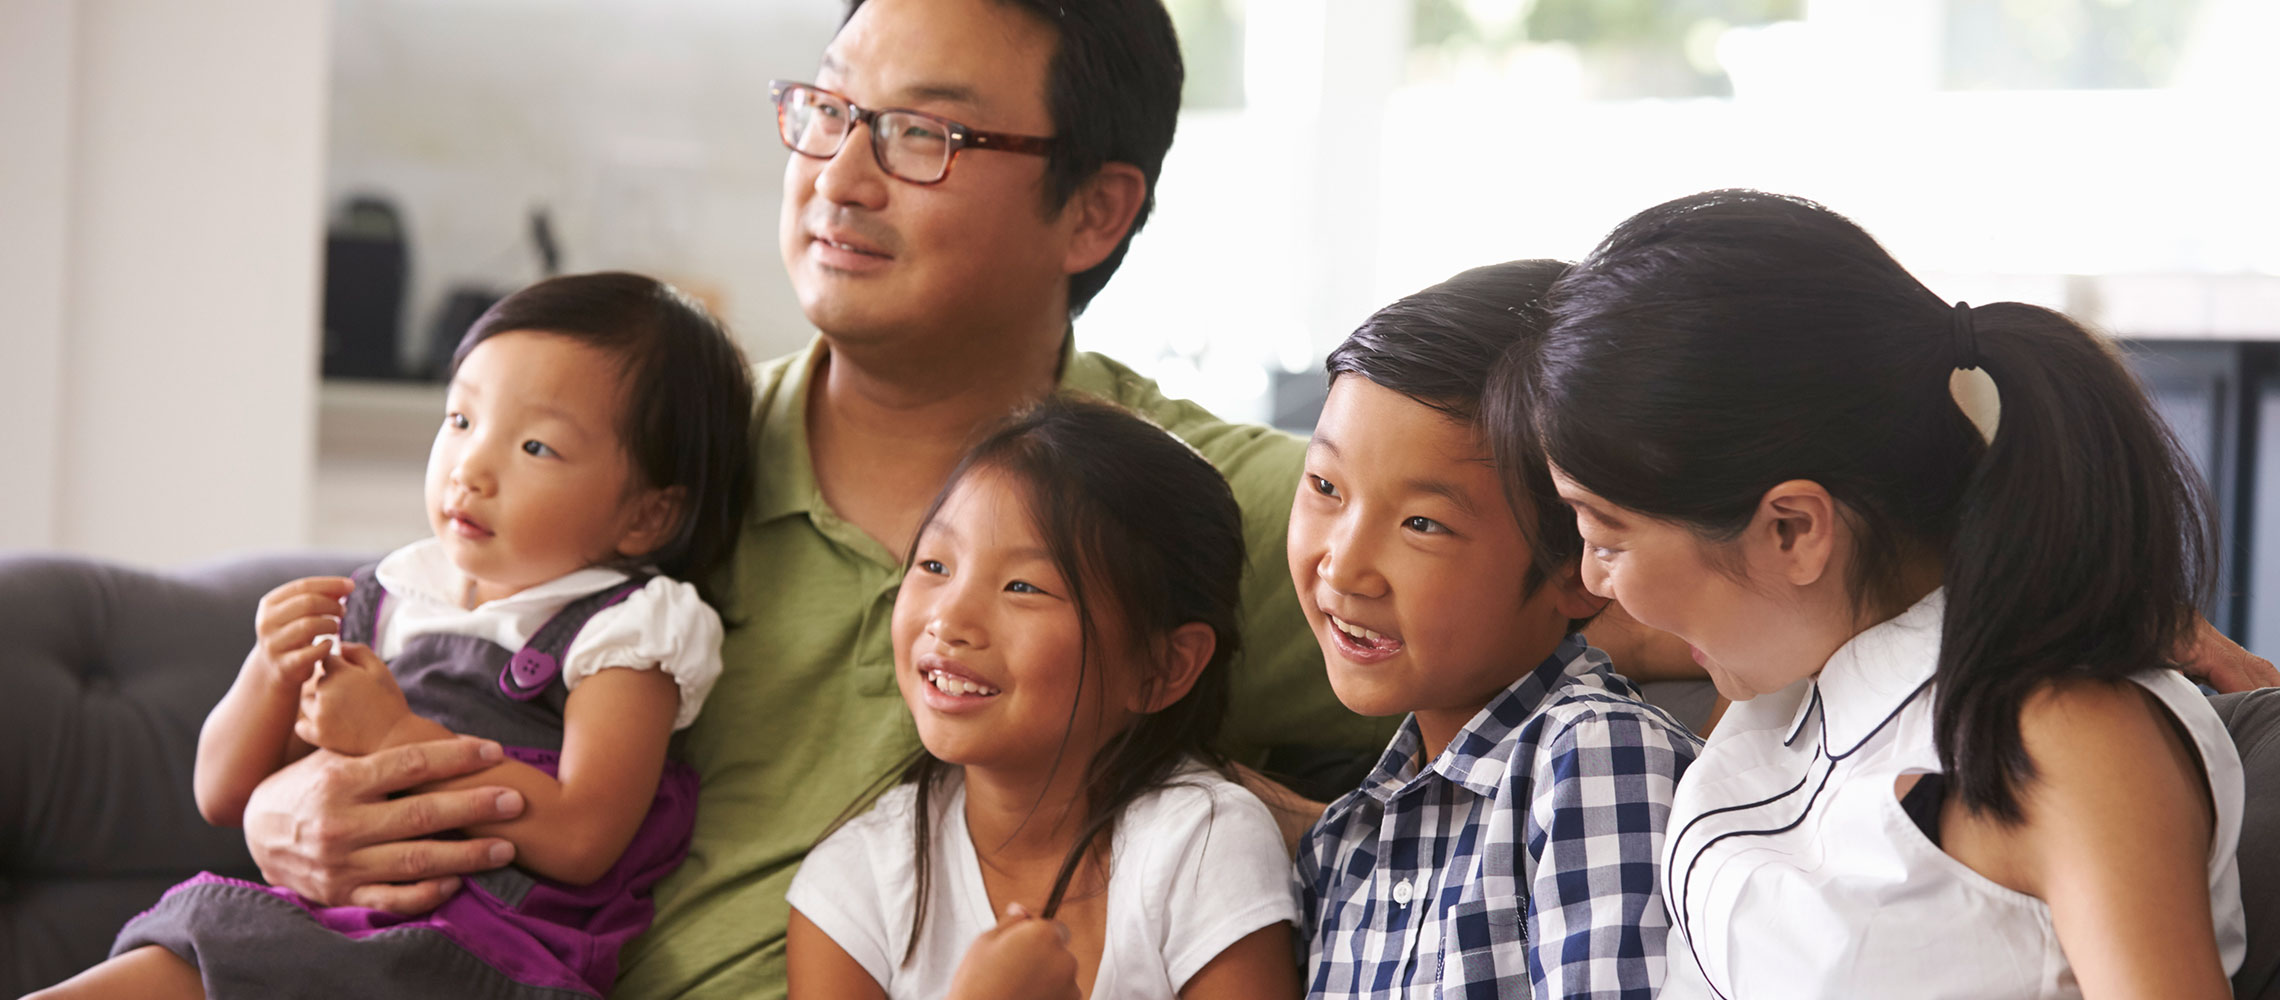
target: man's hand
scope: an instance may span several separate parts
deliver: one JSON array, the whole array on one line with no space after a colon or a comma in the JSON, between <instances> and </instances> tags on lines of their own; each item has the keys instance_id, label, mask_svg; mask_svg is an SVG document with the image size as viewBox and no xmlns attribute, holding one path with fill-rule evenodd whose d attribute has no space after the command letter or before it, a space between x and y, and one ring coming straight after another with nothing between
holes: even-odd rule
<instances>
[{"instance_id":1,"label":"man's hand","mask_svg":"<svg viewBox=\"0 0 2280 1000\"><path fill-rule=\"evenodd\" d=\"M1019 903L1007 905L1005 916L998 925L975 940L959 964L948 994L950 1000L1078 1000L1082 995L1076 983L1077 961L1068 948L1068 929L1060 922L1032 916Z\"/></svg>"},{"instance_id":2,"label":"man's hand","mask_svg":"<svg viewBox=\"0 0 2280 1000\"><path fill-rule=\"evenodd\" d=\"M361 644L343 644L336 655L328 656L301 688L300 711L294 734L311 745L343 754L365 755L387 746L389 733L412 714L404 696L386 664L368 647Z\"/></svg>"},{"instance_id":3,"label":"man's hand","mask_svg":"<svg viewBox=\"0 0 2280 1000\"><path fill-rule=\"evenodd\" d=\"M2252 654L2223 634L2202 618L2180 651L2178 662L2188 676L2214 687L2222 694L2280 685L2280 673L2270 661Z\"/></svg>"},{"instance_id":4,"label":"man's hand","mask_svg":"<svg viewBox=\"0 0 2280 1000\"><path fill-rule=\"evenodd\" d=\"M390 748L359 758L318 750L270 775L254 792L243 814L248 847L265 880L323 905L362 905L407 916L429 912L458 890L461 874L493 869L512 861L513 845L497 837L446 841L421 839L476 824L515 818L525 807L520 792L496 787L418 793L391 800L390 794L482 770L501 762L504 753L495 742L455 738Z\"/></svg>"},{"instance_id":5,"label":"man's hand","mask_svg":"<svg viewBox=\"0 0 2280 1000\"><path fill-rule=\"evenodd\" d=\"M329 650L317 640L325 636L338 634L344 599L353 589L353 581L342 577L311 577L285 583L265 595L258 605L256 619L257 643L249 659L249 668L260 670L267 678L289 690L305 684Z\"/></svg>"}]
</instances>

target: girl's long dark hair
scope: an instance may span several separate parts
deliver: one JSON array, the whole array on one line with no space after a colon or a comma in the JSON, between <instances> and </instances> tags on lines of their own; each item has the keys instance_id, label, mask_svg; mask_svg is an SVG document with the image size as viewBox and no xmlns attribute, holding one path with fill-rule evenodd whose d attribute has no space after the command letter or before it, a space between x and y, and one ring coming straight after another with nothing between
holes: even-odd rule
<instances>
[{"instance_id":1,"label":"girl's long dark hair","mask_svg":"<svg viewBox=\"0 0 2280 1000\"><path fill-rule=\"evenodd\" d=\"M1871 621L1905 607L1900 568L1919 555L1943 559L1947 603L1936 675L1935 733L1942 764L1966 806L2007 823L2020 819L2019 791L2035 774L2018 731L2026 698L2052 680L2115 677L2168 664L2211 580L2206 488L2111 347L2061 314L2025 304L1950 305L1932 294L1855 224L1810 201L1750 191L1715 191L1669 202L1627 220L1553 290L1553 326L1529 376L1535 421L1549 459L1586 488L1620 506L1687 525L1712 541L1738 535L1769 488L1790 478L1817 481L1839 502L1858 539L1849 589ZM2000 390L2000 425L1988 444L1949 394L1955 368L1982 367Z\"/></svg>"},{"instance_id":2,"label":"girl's long dark hair","mask_svg":"<svg viewBox=\"0 0 2280 1000\"><path fill-rule=\"evenodd\" d=\"M452 371L484 340L511 331L545 332L570 338L615 355L622 364L625 401L618 432L636 475L651 489L681 488L685 494L676 532L657 549L625 560L626 568L652 564L667 576L693 584L712 607L725 608L719 586L754 489L750 432L755 393L747 361L723 324L692 297L654 278L625 272L601 272L549 278L507 296L489 308L468 330L453 354Z\"/></svg>"},{"instance_id":3,"label":"girl's long dark hair","mask_svg":"<svg viewBox=\"0 0 2280 1000\"><path fill-rule=\"evenodd\" d=\"M1055 396L991 431L957 466L921 522L920 537L957 486L976 470L991 469L1024 487L1033 522L1070 590L1082 633L1079 686L1103 682L1100 672L1109 661L1151 666L1154 643L1179 626L1200 621L1216 634L1212 656L1186 695L1162 710L1139 717L1084 763L1085 815L1076 840L1060 866L1043 914L1052 917L1088 856L1104 860L1119 816L1141 795L1173 783L1176 772L1192 758L1232 779L1231 767L1215 745L1228 702L1227 664L1239 653L1239 594L1245 559L1240 510L1226 481L1205 458L1167 432L1121 409L1101 403ZM934 791L949 767L920 748L896 776L915 785L914 822L917 886L913 928L903 961L914 955L928 905ZM1130 638L1131 649L1107 649L1100 639L1111 631Z\"/></svg>"}]
</instances>

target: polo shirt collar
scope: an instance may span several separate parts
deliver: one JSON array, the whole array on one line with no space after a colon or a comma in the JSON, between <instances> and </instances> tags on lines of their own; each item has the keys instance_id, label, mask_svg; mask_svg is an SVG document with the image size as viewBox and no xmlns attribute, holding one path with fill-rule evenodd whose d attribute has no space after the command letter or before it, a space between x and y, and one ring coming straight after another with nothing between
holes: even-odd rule
<instances>
[{"instance_id":1,"label":"polo shirt collar","mask_svg":"<svg viewBox=\"0 0 2280 1000\"><path fill-rule=\"evenodd\" d=\"M753 523L761 523L796 514L831 515L816 478L806 423L809 396L816 367L825 359L830 348L819 334L796 356L789 361L778 390L772 394L761 416L755 449L755 484L751 510ZM1076 353L1072 329L1064 334L1060 349L1059 389L1078 391L1105 399L1115 399L1117 377L1098 355Z\"/></svg>"},{"instance_id":2,"label":"polo shirt collar","mask_svg":"<svg viewBox=\"0 0 2280 1000\"><path fill-rule=\"evenodd\" d=\"M1520 742L1511 737L1542 709L1547 697L1569 677L1589 673L1609 665L1605 655L1585 642L1580 634L1569 634L1545 661L1500 692L1452 738L1428 770L1481 796L1494 797L1504 785L1513 748ZM1421 731L1413 714L1408 717L1362 787L1366 794L1386 803L1420 776L1415 762L1422 745Z\"/></svg>"}]
</instances>

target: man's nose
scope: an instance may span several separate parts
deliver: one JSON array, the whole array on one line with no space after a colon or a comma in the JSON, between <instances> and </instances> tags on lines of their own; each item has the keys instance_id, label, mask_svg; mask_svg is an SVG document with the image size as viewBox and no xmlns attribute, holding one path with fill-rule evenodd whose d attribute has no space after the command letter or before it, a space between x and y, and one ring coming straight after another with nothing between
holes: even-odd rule
<instances>
[{"instance_id":1,"label":"man's nose","mask_svg":"<svg viewBox=\"0 0 2280 1000\"><path fill-rule=\"evenodd\" d=\"M880 166L874 153L873 136L870 123L859 122L850 124L848 133L840 148L832 157L820 161L814 187L817 193L832 203L874 209L882 208L886 200L889 178Z\"/></svg>"}]
</instances>

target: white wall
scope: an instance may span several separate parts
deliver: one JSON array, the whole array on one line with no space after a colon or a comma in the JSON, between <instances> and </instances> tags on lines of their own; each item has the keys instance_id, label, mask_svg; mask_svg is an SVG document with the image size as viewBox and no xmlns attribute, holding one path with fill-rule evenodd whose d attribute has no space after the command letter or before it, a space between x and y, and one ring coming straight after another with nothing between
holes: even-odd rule
<instances>
[{"instance_id":1,"label":"white wall","mask_svg":"<svg viewBox=\"0 0 2280 1000\"><path fill-rule=\"evenodd\" d=\"M756 360L795 350L811 337L784 275L775 237L785 159L767 89L770 78L809 79L839 20L837 0L573 0L333 0L328 206L359 193L379 193L397 204L408 235L410 283L400 344L407 360L425 357L441 301L452 285L481 285L508 292L540 277L525 221L533 205L548 206L569 272L623 267L678 283L716 306Z\"/></svg>"},{"instance_id":2,"label":"white wall","mask_svg":"<svg viewBox=\"0 0 2280 1000\"><path fill-rule=\"evenodd\" d=\"M237 550L305 545L313 443L317 260L327 58L325 5L301 0L8 0L0 9L0 215L0 457L0 548L58 549L163 566Z\"/></svg>"}]
</instances>

